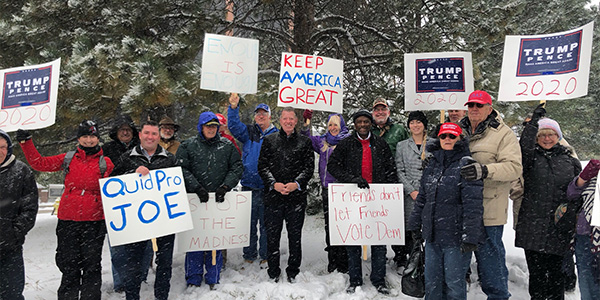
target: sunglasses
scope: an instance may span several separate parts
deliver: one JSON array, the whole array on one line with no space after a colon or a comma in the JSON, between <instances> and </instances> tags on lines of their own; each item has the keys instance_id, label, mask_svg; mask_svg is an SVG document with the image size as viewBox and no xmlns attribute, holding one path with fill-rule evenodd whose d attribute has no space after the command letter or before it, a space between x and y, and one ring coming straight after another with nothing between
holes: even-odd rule
<instances>
[{"instance_id":1,"label":"sunglasses","mask_svg":"<svg viewBox=\"0 0 600 300\"><path fill-rule=\"evenodd\" d=\"M485 105L480 103L476 103L470 102L472 103L467 103L467 105L469 108L473 108L475 106L478 108L483 108L484 106Z\"/></svg>"},{"instance_id":2,"label":"sunglasses","mask_svg":"<svg viewBox=\"0 0 600 300\"><path fill-rule=\"evenodd\" d=\"M449 134L443 133L445 134L440 134L439 137L441 139L445 139L449 137L451 139L456 139L457 137L457 136L453 134Z\"/></svg>"}]
</instances>

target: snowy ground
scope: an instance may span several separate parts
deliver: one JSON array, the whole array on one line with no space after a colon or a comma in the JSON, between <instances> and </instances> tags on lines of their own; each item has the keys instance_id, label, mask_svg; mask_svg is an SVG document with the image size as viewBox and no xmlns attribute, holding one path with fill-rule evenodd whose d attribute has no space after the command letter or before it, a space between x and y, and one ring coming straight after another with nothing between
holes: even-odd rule
<instances>
[{"instance_id":1,"label":"snowy ground","mask_svg":"<svg viewBox=\"0 0 600 300\"><path fill-rule=\"evenodd\" d=\"M291 284L284 280L279 283L270 283L265 269L260 269L258 263L251 265L245 263L241 257L241 249L229 249L226 270L222 271L221 282L213 292L205 285L198 288L186 288L184 276L184 253L176 252L174 256L170 298L186 300L197 299L330 299L350 300L355 299L414 299L401 293L400 278L388 262L387 281L393 289L392 296L379 295L369 281L370 263L363 264L363 269L365 285L354 294L349 295L345 291L348 284L348 276L337 273L326 273L326 260L324 236L324 223L322 215L307 216L303 233L303 259L300 273L295 284ZM26 271L25 299L55 299L60 280L61 273L55 265L54 259L56 244L55 230L56 217L45 213L39 215L35 227L28 235L24 247ZM529 299L527 288L528 276L523 250L514 246L514 233L511 219L505 227L504 240L507 251L507 263L509 271L509 289L515 299ZM103 299L125 299L125 295L112 292L112 280L108 247L106 243L103 249ZM147 284L142 284L141 299L154 299L152 289L154 275L151 270ZM474 283L470 287L468 299L486 299L478 284ZM286 267L287 255L287 240L284 233L282 244L282 269ZM566 300L579 299L578 287L575 292L566 294ZM392 258L392 252L388 249L388 258ZM476 274L471 278L476 279Z\"/></svg>"}]
</instances>

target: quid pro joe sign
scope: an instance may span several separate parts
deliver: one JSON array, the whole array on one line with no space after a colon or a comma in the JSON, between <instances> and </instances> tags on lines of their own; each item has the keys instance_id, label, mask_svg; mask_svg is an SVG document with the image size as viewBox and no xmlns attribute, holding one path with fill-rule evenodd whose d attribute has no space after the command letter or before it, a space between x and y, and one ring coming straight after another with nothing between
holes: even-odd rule
<instances>
[{"instance_id":1,"label":"quid pro joe sign","mask_svg":"<svg viewBox=\"0 0 600 300\"><path fill-rule=\"evenodd\" d=\"M182 172L180 167L153 170L146 176L136 173L100 179L100 185L106 224L111 246L121 245L163 236L192 229L193 225Z\"/></svg>"}]
</instances>

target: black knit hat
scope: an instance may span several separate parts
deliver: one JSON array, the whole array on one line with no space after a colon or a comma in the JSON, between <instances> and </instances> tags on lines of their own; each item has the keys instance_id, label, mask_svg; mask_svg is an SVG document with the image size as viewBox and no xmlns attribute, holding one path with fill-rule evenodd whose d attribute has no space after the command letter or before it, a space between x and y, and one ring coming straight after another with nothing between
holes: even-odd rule
<instances>
[{"instance_id":1,"label":"black knit hat","mask_svg":"<svg viewBox=\"0 0 600 300\"><path fill-rule=\"evenodd\" d=\"M77 138L87 135L93 135L99 138L100 136L98 129L97 131L97 126L95 122L90 120L83 120L79 125L77 134Z\"/></svg>"},{"instance_id":2,"label":"black knit hat","mask_svg":"<svg viewBox=\"0 0 600 300\"><path fill-rule=\"evenodd\" d=\"M414 111L410 112L407 123L407 127L411 127L409 125L412 120L417 120L423 123L423 124L426 130L427 129L428 123L428 121L425 115L422 111Z\"/></svg>"},{"instance_id":3,"label":"black knit hat","mask_svg":"<svg viewBox=\"0 0 600 300\"><path fill-rule=\"evenodd\" d=\"M374 120L371 113L368 110L362 109L354 113L352 117L353 123L355 123L356 119L361 116L364 116L368 118L371 122L372 123L374 123Z\"/></svg>"}]
</instances>

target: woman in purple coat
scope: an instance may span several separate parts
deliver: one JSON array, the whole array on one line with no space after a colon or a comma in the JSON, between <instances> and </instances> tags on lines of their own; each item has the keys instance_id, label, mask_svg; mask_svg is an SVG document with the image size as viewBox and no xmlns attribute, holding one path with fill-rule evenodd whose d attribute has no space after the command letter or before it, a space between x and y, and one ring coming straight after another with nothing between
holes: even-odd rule
<instances>
[{"instance_id":1,"label":"woman in purple coat","mask_svg":"<svg viewBox=\"0 0 600 300\"><path fill-rule=\"evenodd\" d=\"M341 273L348 273L348 262L346 250L344 246L330 246L329 228L328 207L328 184L334 182L335 178L327 171L327 165L329 158L339 141L348 136L349 133L344 120L341 114L329 114L327 121L327 131L324 135L318 136L311 136L310 121L312 117L312 110L305 110L303 116L305 120L304 129L300 132L311 139L313 150L319 154L319 174L322 187L322 194L325 224L326 242L327 247L325 249L328 253L328 265L327 269L330 273L336 270Z\"/></svg>"}]
</instances>

